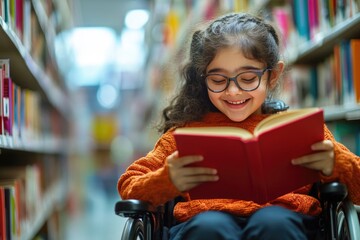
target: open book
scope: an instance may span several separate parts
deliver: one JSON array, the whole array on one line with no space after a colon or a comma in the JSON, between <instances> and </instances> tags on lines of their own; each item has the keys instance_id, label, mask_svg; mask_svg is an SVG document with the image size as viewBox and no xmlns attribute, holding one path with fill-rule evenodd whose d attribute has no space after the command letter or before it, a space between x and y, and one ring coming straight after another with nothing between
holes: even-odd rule
<instances>
[{"instance_id":1,"label":"open book","mask_svg":"<svg viewBox=\"0 0 360 240\"><path fill-rule=\"evenodd\" d=\"M309 108L305 109L293 110L272 115L261 121L256 128L253 134L243 129L235 127L197 127L179 128L174 131L174 135L180 156L193 155L202 155L205 160L192 165L203 166L218 169L219 181L204 183L190 190L190 199L225 198L247 200L262 204L301 187L319 180L319 172L300 166L292 165L291 160L298 157L312 153L311 145L324 139L324 123L323 110L319 108Z\"/></svg>"}]
</instances>

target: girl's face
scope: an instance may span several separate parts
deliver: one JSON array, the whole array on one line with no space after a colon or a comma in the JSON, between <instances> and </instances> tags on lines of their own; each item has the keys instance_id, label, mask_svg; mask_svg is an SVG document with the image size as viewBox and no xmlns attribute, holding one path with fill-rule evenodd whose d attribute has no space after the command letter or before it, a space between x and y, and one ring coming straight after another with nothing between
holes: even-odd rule
<instances>
[{"instance_id":1,"label":"girl's face","mask_svg":"<svg viewBox=\"0 0 360 240\"><path fill-rule=\"evenodd\" d=\"M278 70L272 70L270 75L270 71L265 71L261 78L259 87L255 90L251 91L244 91L237 87L233 81L231 81L228 87L223 91L216 94L208 89L208 94L211 101L215 107L233 121L240 122L244 120L253 114L261 114L261 106L265 100L267 87L275 86L278 76L283 67L283 63L279 63ZM246 58L238 48L232 47L219 49L213 60L211 61L206 70L206 74L212 73L221 74L229 77L233 77L243 72L251 70L261 71L268 67L264 63L251 59Z\"/></svg>"}]
</instances>

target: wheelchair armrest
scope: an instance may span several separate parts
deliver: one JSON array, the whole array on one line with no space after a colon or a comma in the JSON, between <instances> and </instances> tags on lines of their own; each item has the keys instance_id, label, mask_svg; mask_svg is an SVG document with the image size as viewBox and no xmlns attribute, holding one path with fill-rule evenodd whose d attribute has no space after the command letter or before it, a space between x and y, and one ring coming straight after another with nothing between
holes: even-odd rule
<instances>
[{"instance_id":1,"label":"wheelchair armrest","mask_svg":"<svg viewBox=\"0 0 360 240\"><path fill-rule=\"evenodd\" d=\"M157 207L155 207L149 203L145 201L138 200L132 199L128 199L130 200L122 200L118 201L115 205L115 213L120 216L127 217L140 216L149 213L156 213L160 211L162 211L163 206Z\"/></svg>"},{"instance_id":2,"label":"wheelchair armrest","mask_svg":"<svg viewBox=\"0 0 360 240\"><path fill-rule=\"evenodd\" d=\"M335 202L339 202L343 200L347 197L348 192L346 186L343 184L339 182L328 182L330 183L325 183L321 184L319 191L320 195L320 199L324 201Z\"/></svg>"}]
</instances>

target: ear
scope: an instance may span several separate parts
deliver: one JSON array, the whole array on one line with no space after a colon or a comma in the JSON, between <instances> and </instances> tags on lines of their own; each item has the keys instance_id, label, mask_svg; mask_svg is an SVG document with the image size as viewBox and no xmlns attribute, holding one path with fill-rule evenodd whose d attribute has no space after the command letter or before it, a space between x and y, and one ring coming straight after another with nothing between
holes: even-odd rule
<instances>
[{"instance_id":1,"label":"ear","mask_svg":"<svg viewBox=\"0 0 360 240\"><path fill-rule=\"evenodd\" d=\"M279 61L276 65L271 71L269 82L269 86L271 90L272 89L276 86L279 79L284 70L285 65L283 61Z\"/></svg>"}]
</instances>

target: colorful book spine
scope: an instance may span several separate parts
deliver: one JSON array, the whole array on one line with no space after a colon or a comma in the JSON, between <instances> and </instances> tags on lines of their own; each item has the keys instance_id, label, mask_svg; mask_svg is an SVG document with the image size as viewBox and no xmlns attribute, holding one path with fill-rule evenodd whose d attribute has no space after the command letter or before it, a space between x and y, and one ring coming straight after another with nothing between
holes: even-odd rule
<instances>
[{"instance_id":1,"label":"colorful book spine","mask_svg":"<svg viewBox=\"0 0 360 240\"><path fill-rule=\"evenodd\" d=\"M295 23L296 28L298 32L300 38L306 41L310 39L309 24L309 22L308 1L298 0L294 0L293 3L293 11Z\"/></svg>"},{"instance_id":2,"label":"colorful book spine","mask_svg":"<svg viewBox=\"0 0 360 240\"><path fill-rule=\"evenodd\" d=\"M360 68L357 66L360 66L360 39L354 39L350 40L351 55L352 66L352 80L355 97L357 103L360 103Z\"/></svg>"},{"instance_id":3,"label":"colorful book spine","mask_svg":"<svg viewBox=\"0 0 360 240\"><path fill-rule=\"evenodd\" d=\"M12 92L13 84L10 75L10 60L8 59L0 59L0 63L3 67L4 71L4 76L2 80L2 107L3 129L3 134L6 138L3 138L4 142L3 144L7 144L11 146L12 146L12 96Z\"/></svg>"}]
</instances>

